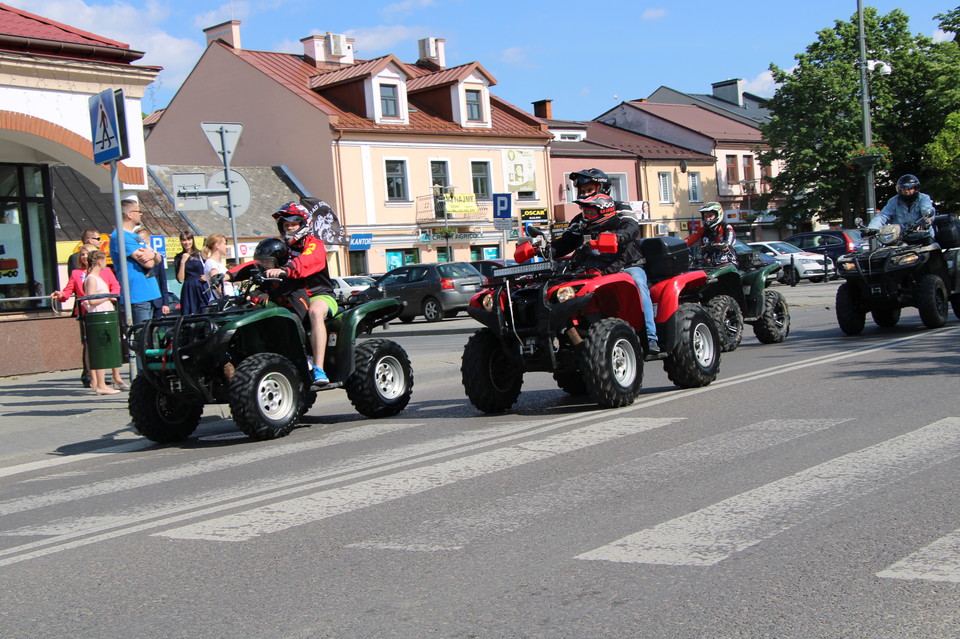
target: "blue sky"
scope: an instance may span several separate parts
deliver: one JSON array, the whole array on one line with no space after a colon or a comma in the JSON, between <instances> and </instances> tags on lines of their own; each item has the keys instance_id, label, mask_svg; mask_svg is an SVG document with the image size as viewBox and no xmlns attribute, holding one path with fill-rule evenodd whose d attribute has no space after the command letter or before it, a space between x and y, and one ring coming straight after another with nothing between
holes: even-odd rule
<instances>
[{"instance_id":1,"label":"blue sky","mask_svg":"<svg viewBox=\"0 0 960 639\"><path fill-rule=\"evenodd\" d=\"M662 85L690 93L710 93L711 83L731 78L745 79L748 91L768 97L776 90L767 71L771 62L785 68L793 66L793 57L816 39L816 32L856 14L857 0L746 1L684 0L672 2L635 0L602 3L562 0L401 0L397 2L294 0L3 0L7 4L125 43L147 55L138 63L165 67L159 79L148 91L143 107L146 112L165 107L201 55L205 45L202 29L230 19L240 19L243 48L301 53L300 38L329 31L355 37L357 58L373 58L390 52L411 63L417 59L417 40L424 37L445 38L448 67L477 60L498 80L492 92L521 108L532 111L532 101L552 98L554 118L590 120L623 100L644 98ZM960 0L864 1L884 13L901 6L911 19L911 31L940 39L933 16L957 8Z\"/></svg>"}]
</instances>

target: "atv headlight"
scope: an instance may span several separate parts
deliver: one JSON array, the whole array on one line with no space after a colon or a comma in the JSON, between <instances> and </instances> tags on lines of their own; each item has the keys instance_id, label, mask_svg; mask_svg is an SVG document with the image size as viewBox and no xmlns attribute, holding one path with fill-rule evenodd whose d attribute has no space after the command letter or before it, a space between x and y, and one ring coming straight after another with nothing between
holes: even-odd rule
<instances>
[{"instance_id":1,"label":"atv headlight","mask_svg":"<svg viewBox=\"0 0 960 639\"><path fill-rule=\"evenodd\" d=\"M567 301L572 298L576 296L576 291L573 287L569 286L565 286L558 289L556 293L556 298L558 303L562 303Z\"/></svg>"},{"instance_id":2,"label":"atv headlight","mask_svg":"<svg viewBox=\"0 0 960 639\"><path fill-rule=\"evenodd\" d=\"M494 295L491 293L487 293L482 299L482 306L485 311L489 312L493 311L494 305Z\"/></svg>"},{"instance_id":3,"label":"atv headlight","mask_svg":"<svg viewBox=\"0 0 960 639\"><path fill-rule=\"evenodd\" d=\"M919 255L915 253L910 253L902 255L892 258L891 262L896 265L909 265L915 263L919 260Z\"/></svg>"},{"instance_id":4,"label":"atv headlight","mask_svg":"<svg viewBox=\"0 0 960 639\"><path fill-rule=\"evenodd\" d=\"M840 267L845 271L856 271L856 262L852 261L845 261L840 263Z\"/></svg>"}]
</instances>

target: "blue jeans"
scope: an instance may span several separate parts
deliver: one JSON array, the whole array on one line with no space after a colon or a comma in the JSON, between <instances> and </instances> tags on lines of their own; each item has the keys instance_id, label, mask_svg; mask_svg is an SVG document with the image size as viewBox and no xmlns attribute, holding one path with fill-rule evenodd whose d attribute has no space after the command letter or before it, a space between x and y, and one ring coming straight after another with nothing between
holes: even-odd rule
<instances>
[{"instance_id":1,"label":"blue jeans","mask_svg":"<svg viewBox=\"0 0 960 639\"><path fill-rule=\"evenodd\" d=\"M132 319L132 325L137 325L142 324L153 318L153 306L152 301L145 301L147 302L131 303Z\"/></svg>"},{"instance_id":2,"label":"blue jeans","mask_svg":"<svg viewBox=\"0 0 960 639\"><path fill-rule=\"evenodd\" d=\"M641 299L641 304L644 316L644 320L648 339L657 339L656 327L652 302L645 272L643 268L639 267L632 267L624 269L634 280L639 290Z\"/></svg>"}]
</instances>

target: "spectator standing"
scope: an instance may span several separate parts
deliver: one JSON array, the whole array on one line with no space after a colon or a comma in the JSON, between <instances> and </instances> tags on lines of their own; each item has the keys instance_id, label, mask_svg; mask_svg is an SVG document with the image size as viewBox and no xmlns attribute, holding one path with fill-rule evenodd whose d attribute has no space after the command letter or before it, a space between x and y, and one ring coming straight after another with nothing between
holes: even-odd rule
<instances>
[{"instance_id":1,"label":"spectator standing","mask_svg":"<svg viewBox=\"0 0 960 639\"><path fill-rule=\"evenodd\" d=\"M204 280L204 261L196 244L194 234L188 230L180 233L182 252L175 257L174 266L177 280L182 284L181 295L181 313L185 315L199 313L207 303L204 291L206 286Z\"/></svg>"},{"instance_id":2,"label":"spectator standing","mask_svg":"<svg viewBox=\"0 0 960 639\"><path fill-rule=\"evenodd\" d=\"M224 263L227 249L226 237L221 234L211 234L205 238L204 247L201 254L204 260L204 277L210 288L209 302L226 295L234 295L233 285L225 281L216 286L212 279L218 275L224 275L227 271Z\"/></svg>"},{"instance_id":3,"label":"spectator standing","mask_svg":"<svg viewBox=\"0 0 960 639\"><path fill-rule=\"evenodd\" d=\"M83 230L81 237L81 248L86 247L88 253L95 250L100 250L102 244L99 231L91 228ZM81 268L79 265L79 250L69 256L67 263L68 271L67 269L68 276L72 274L74 270Z\"/></svg>"},{"instance_id":4,"label":"spectator standing","mask_svg":"<svg viewBox=\"0 0 960 639\"><path fill-rule=\"evenodd\" d=\"M160 290L161 296L152 301L153 309L152 317L156 319L170 313L169 302L170 298L167 283L165 263L161 255L160 261L153 266L147 277L155 277ZM141 239L149 246L150 242L150 231L142 226L137 232Z\"/></svg>"},{"instance_id":5,"label":"spectator standing","mask_svg":"<svg viewBox=\"0 0 960 639\"><path fill-rule=\"evenodd\" d=\"M153 317L153 301L162 296L156 278L147 276L153 267L162 261L162 257L150 248L146 244L133 230L140 225L142 214L139 204L135 197L128 197L121 202L122 224L125 247L125 257L130 290L121 292L123 296L129 295L132 312L132 321L134 325L141 324ZM120 258L118 242L118 232L122 229L115 229L110 236L110 254L116 269L120 264Z\"/></svg>"},{"instance_id":6,"label":"spectator standing","mask_svg":"<svg viewBox=\"0 0 960 639\"><path fill-rule=\"evenodd\" d=\"M86 296L110 293L108 284L101 278L100 273L106 269L106 255L100 251L94 251L88 254L87 276L84 281L84 291ZM101 369L92 369L91 374L91 385L96 395L105 395L118 394L120 390L106 386L105 371ZM88 313L96 313L113 311L115 307L111 299L96 299L94 300L84 300L83 305L84 311Z\"/></svg>"}]
</instances>

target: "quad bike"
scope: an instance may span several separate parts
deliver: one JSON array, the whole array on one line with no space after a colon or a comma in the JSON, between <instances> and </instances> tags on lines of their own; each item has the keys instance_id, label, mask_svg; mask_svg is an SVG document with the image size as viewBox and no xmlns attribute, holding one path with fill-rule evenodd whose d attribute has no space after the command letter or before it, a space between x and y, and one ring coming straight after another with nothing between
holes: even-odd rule
<instances>
[{"instance_id":1,"label":"quad bike","mask_svg":"<svg viewBox=\"0 0 960 639\"><path fill-rule=\"evenodd\" d=\"M250 279L240 284L237 296L223 298L200 314L151 320L132 329L129 340L141 368L131 386L128 407L136 429L149 440L165 443L184 440L197 428L205 404L228 403L238 428L252 439L265 440L286 436L315 402L318 391L344 388L355 410L368 417L394 416L407 406L412 392L413 378L409 357L399 344L386 339L368 339L358 343L355 336L367 327L379 326L398 316L403 306L397 299L380 299L356 306L326 320L328 343L323 367L331 382L319 386L312 383L311 370L307 362L310 341L302 323L292 311L270 302L263 306L252 303L250 294L269 279L256 272Z\"/></svg>"},{"instance_id":2,"label":"quad bike","mask_svg":"<svg viewBox=\"0 0 960 639\"><path fill-rule=\"evenodd\" d=\"M948 319L948 303L952 304L954 314L960 319L960 223L953 215L939 215L911 224L883 226L879 231L865 227L857 220L864 237L875 236L878 246L867 253L851 253L840 257L837 264L840 276L845 280L837 290L835 308L839 327L846 335L859 335L865 327L865 317L868 312L879 327L894 327L899 321L903 307L916 307L924 325L929 328L942 327ZM932 223L934 233L932 238L928 229Z\"/></svg>"},{"instance_id":3,"label":"quad bike","mask_svg":"<svg viewBox=\"0 0 960 639\"><path fill-rule=\"evenodd\" d=\"M640 392L644 360L661 359L670 380L682 389L709 385L718 375L720 356L717 329L708 312L697 302L700 288L708 281L704 272L688 272L689 254L684 243L674 238L650 238L643 241L652 300L657 310L657 335L662 353L649 353L639 292L631 276L623 272L606 275L578 270L569 259L555 259L544 232L529 226L533 241L519 244L515 257L519 265L495 270L491 286L472 297L467 313L485 326L468 339L462 358L462 382L470 402L482 412L495 413L509 409L519 397L525 372L550 372L560 388L571 394L589 394L601 407L617 407L632 404ZM596 250L614 252L609 241L601 233ZM538 256L544 261L523 263Z\"/></svg>"},{"instance_id":4,"label":"quad bike","mask_svg":"<svg viewBox=\"0 0 960 639\"><path fill-rule=\"evenodd\" d=\"M709 246L703 248L693 266L706 272L709 282L699 290L702 294L701 303L708 309L718 326L722 352L734 351L741 343L745 324L751 325L758 340L763 344L782 343L789 334L790 324L789 306L780 292L766 288L766 284L782 266L778 262L764 266L756 252L738 254L738 263L715 264L711 258L714 251L720 250Z\"/></svg>"}]
</instances>

